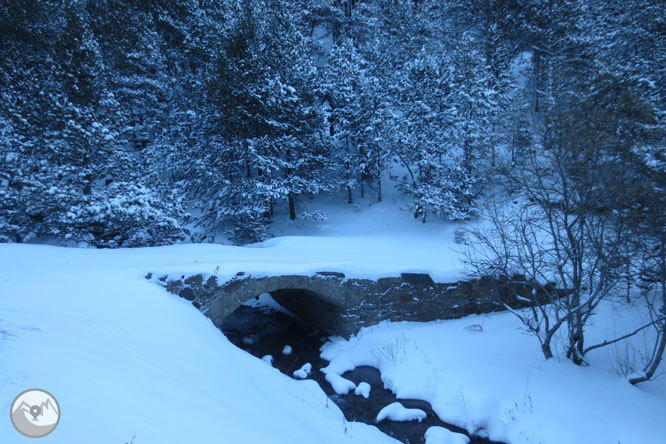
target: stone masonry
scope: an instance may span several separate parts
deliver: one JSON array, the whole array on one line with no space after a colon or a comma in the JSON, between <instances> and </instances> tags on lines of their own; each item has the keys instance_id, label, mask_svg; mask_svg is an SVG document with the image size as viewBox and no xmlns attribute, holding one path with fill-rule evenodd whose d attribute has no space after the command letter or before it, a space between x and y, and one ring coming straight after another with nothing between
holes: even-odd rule
<instances>
[{"instance_id":1,"label":"stone masonry","mask_svg":"<svg viewBox=\"0 0 666 444\"><path fill-rule=\"evenodd\" d=\"M377 280L357 279L348 279L340 272L319 272L309 276L293 275L254 277L241 273L226 282L219 282L216 277L199 274L191 276L162 276L156 279L150 273L145 278L156 281L170 292L188 300L219 327L227 316L245 302L263 293L269 293L275 300L304 321L329 333L349 337L362 327L372 325L384 320L397 321L427 321L458 318L463 316L501 310L504 303L516 308L524 305L523 299L515 296L532 290L527 286L507 279L503 281L487 278L451 283L435 283L428 274L403 273L398 277L381 278Z\"/></svg>"}]
</instances>

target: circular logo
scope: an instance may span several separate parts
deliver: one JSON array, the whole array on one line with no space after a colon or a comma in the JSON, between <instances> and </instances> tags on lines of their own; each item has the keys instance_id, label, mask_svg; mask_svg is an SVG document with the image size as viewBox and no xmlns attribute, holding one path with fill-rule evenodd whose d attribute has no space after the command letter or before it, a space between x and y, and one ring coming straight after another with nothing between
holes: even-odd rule
<instances>
[{"instance_id":1,"label":"circular logo","mask_svg":"<svg viewBox=\"0 0 666 444\"><path fill-rule=\"evenodd\" d=\"M60 415L60 407L54 396L44 390L38 389L31 389L23 392L18 395L13 402L10 411L11 420L15 428L22 434L31 438L37 438L45 436L52 432L59 423Z\"/></svg>"}]
</instances>

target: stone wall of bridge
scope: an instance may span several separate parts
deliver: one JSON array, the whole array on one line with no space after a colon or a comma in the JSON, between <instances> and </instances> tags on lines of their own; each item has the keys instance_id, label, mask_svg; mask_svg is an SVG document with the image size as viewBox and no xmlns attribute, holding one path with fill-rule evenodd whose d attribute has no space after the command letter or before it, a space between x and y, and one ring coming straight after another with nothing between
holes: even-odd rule
<instances>
[{"instance_id":1,"label":"stone wall of bridge","mask_svg":"<svg viewBox=\"0 0 666 444\"><path fill-rule=\"evenodd\" d=\"M501 310L505 303L517 308L525 304L517 295L531 291L531 287L506 280L502 282L489 278L451 283L435 283L428 274L404 273L399 276L374 280L347 278L342 273L322 271L311 275L290 275L254 277L241 272L228 281L220 282L216 277L199 274L190 276L154 276L150 274L145 277L162 285L170 292L190 301L219 327L227 316L244 303L264 293L269 293L275 300L304 321L331 334L349 336L365 326L373 325L385 320L396 321L427 321L458 318L463 316Z\"/></svg>"}]
</instances>

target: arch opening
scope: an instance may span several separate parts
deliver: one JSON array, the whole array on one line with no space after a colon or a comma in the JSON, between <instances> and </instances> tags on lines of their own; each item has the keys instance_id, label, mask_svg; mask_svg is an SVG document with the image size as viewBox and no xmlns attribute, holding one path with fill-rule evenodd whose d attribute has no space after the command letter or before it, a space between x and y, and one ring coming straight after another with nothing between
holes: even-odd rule
<instances>
[{"instance_id":1,"label":"arch opening","mask_svg":"<svg viewBox=\"0 0 666 444\"><path fill-rule=\"evenodd\" d=\"M225 317L219 327L229 341L241 349L267 362L284 373L291 376L308 362L310 369L305 375L306 378L313 368L322 368L326 365L320 356L320 346L330 335L320 322L326 323L326 316L319 317L319 310L302 309L305 304L331 311L335 309L308 290L294 290L284 289L273 296L269 293L264 293L243 303Z\"/></svg>"},{"instance_id":2,"label":"arch opening","mask_svg":"<svg viewBox=\"0 0 666 444\"><path fill-rule=\"evenodd\" d=\"M287 310L295 315L305 324L311 328L318 329L328 334L339 334L341 325L341 315L342 311L340 307L328 301L323 297L312 291L304 289L279 289L269 293L276 302Z\"/></svg>"}]
</instances>

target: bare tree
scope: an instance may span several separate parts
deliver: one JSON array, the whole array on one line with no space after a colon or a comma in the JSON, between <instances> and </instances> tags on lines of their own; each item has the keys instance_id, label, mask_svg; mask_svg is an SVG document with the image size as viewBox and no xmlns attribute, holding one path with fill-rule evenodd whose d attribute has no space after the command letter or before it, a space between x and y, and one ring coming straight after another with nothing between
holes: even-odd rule
<instances>
[{"instance_id":1,"label":"bare tree","mask_svg":"<svg viewBox=\"0 0 666 444\"><path fill-rule=\"evenodd\" d=\"M553 248L548 245L545 236L547 228L541 215L535 209L521 205L514 209L507 209L507 202L498 203L494 201L489 209L488 216L489 228L472 230L473 246L466 252L468 264L481 276L493 276L498 282L507 281L507 286L517 299L528 302L528 309L523 311L515 309L506 301L498 302L517 316L528 332L535 336L539 343L545 359L553 358L552 343L554 336L567 319L567 308L553 279L557 263L553 254Z\"/></svg>"},{"instance_id":2,"label":"bare tree","mask_svg":"<svg viewBox=\"0 0 666 444\"><path fill-rule=\"evenodd\" d=\"M625 184L631 182L621 167L622 163L613 153L603 151L605 146L582 126L594 126L590 122L578 123L575 117L558 116L557 124L543 129L540 150L528 150L523 168L512 170L507 179L512 190L518 190L509 203L495 200L488 211L489 227L484 230L474 229L471 233L476 242L468 255L468 262L477 273L508 280L512 290L529 304L528 311L511 310L538 340L545 358L553 357L552 339L561 327L566 327L566 355L576 364L584 364L587 352L626 338L631 334L589 346L585 342L585 329L600 303L610 295L620 290L620 284L626 280L627 263L635 259L628 245L629 232L623 208L624 196L631 191ZM634 334L646 328L649 324L640 327Z\"/></svg>"},{"instance_id":3,"label":"bare tree","mask_svg":"<svg viewBox=\"0 0 666 444\"><path fill-rule=\"evenodd\" d=\"M666 186L666 149L663 144L664 129L656 133L662 138L656 138L654 143L643 148L635 150L641 182L643 186L640 193L636 193L640 211L635 211L633 220L638 227L639 236L636 243L643 251L643 260L640 272L642 280L646 287L647 303L655 331L655 341L643 369L628 380L633 384L648 381L656 375L666 349Z\"/></svg>"}]
</instances>

